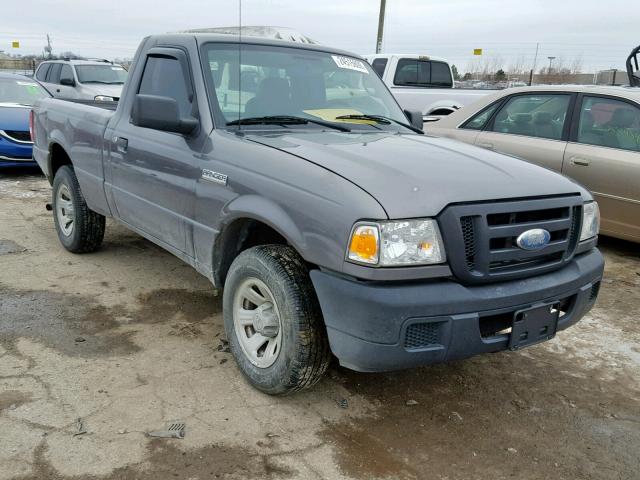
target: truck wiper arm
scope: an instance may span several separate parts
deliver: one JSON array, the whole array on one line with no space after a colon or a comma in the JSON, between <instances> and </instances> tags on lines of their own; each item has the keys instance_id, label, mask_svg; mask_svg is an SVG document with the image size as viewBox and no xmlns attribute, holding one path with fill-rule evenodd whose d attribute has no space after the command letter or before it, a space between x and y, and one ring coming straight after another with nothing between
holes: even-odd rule
<instances>
[{"instance_id":1,"label":"truck wiper arm","mask_svg":"<svg viewBox=\"0 0 640 480\"><path fill-rule=\"evenodd\" d=\"M267 124L288 125L286 124L294 125L298 124L298 125L311 123L323 126L344 132L351 132L349 128L338 125L328 122L303 117L282 115L275 115L271 116L252 117L235 120L227 123L228 126L235 125L250 125Z\"/></svg>"},{"instance_id":2,"label":"truck wiper arm","mask_svg":"<svg viewBox=\"0 0 640 480\"><path fill-rule=\"evenodd\" d=\"M364 120L368 120L375 121L378 123L388 125L392 123L392 122L402 126L411 130L417 133L423 134L424 132L421 130L408 124L389 117L378 115L356 114L352 114L348 115L343 115L335 117L338 120L343 119Z\"/></svg>"}]
</instances>

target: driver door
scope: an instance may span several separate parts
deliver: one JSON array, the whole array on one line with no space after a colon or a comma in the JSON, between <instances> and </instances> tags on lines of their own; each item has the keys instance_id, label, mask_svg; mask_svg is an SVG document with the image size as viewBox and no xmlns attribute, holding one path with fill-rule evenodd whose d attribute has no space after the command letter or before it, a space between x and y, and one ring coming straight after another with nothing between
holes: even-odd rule
<instances>
[{"instance_id":1,"label":"driver door","mask_svg":"<svg viewBox=\"0 0 640 480\"><path fill-rule=\"evenodd\" d=\"M111 139L110 151L113 197L118 214L121 220L163 244L193 256L192 242L187 240L191 237L194 208L195 184L200 175L197 166L197 157L202 149L203 132L192 136L137 126L130 122L130 115L122 115L110 135ZM194 91L188 63L184 52L176 48L151 49L145 60L145 67L136 93L169 97L177 100L181 116L194 115Z\"/></svg>"}]
</instances>

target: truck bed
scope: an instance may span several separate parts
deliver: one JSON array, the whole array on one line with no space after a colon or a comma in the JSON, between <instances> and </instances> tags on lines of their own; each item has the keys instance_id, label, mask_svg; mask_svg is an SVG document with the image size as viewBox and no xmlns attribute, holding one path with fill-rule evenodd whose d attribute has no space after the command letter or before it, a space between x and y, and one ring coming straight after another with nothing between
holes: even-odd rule
<instances>
[{"instance_id":1,"label":"truck bed","mask_svg":"<svg viewBox=\"0 0 640 480\"><path fill-rule=\"evenodd\" d=\"M110 101L110 102L90 100L58 98L60 100L81 104L91 106L98 107L106 110L115 111L117 107L118 103L117 101Z\"/></svg>"},{"instance_id":2,"label":"truck bed","mask_svg":"<svg viewBox=\"0 0 640 480\"><path fill-rule=\"evenodd\" d=\"M54 142L61 146L73 161L75 173L86 197L87 203L92 210L100 212L108 211L103 186L104 177L103 156L105 145L105 132L110 120L114 116L117 103L80 100L71 101L53 98L46 98L36 102L33 108L35 120L35 128L34 157L47 177L52 181L52 166L50 165L48 151L42 150Z\"/></svg>"}]
</instances>

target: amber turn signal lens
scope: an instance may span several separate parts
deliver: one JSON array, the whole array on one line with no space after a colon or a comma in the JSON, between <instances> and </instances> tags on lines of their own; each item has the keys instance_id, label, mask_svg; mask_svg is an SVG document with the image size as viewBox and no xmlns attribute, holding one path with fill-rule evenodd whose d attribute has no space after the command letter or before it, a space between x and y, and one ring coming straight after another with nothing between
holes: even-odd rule
<instances>
[{"instance_id":1,"label":"amber turn signal lens","mask_svg":"<svg viewBox=\"0 0 640 480\"><path fill-rule=\"evenodd\" d=\"M350 243L349 250L349 259L365 263L376 264L378 261L378 250L379 236L377 227L369 225L361 225L354 229Z\"/></svg>"}]
</instances>

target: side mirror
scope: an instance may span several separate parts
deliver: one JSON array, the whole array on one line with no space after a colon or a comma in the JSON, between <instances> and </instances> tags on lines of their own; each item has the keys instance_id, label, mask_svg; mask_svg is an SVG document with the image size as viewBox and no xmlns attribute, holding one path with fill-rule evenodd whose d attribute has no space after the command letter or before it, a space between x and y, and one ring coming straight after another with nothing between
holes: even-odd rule
<instances>
[{"instance_id":1,"label":"side mirror","mask_svg":"<svg viewBox=\"0 0 640 480\"><path fill-rule=\"evenodd\" d=\"M62 78L60 79L60 83L61 85L70 86L75 86L75 83L74 79L70 78Z\"/></svg>"},{"instance_id":2,"label":"side mirror","mask_svg":"<svg viewBox=\"0 0 640 480\"><path fill-rule=\"evenodd\" d=\"M418 129L423 130L424 124L423 119L422 112L418 111L414 111L404 110L405 115L412 126Z\"/></svg>"},{"instance_id":3,"label":"side mirror","mask_svg":"<svg viewBox=\"0 0 640 480\"><path fill-rule=\"evenodd\" d=\"M139 94L135 96L132 112L132 123L137 126L187 135L192 133L198 127L199 123L197 119L193 118L181 118L177 102L174 98L150 95Z\"/></svg>"}]
</instances>

